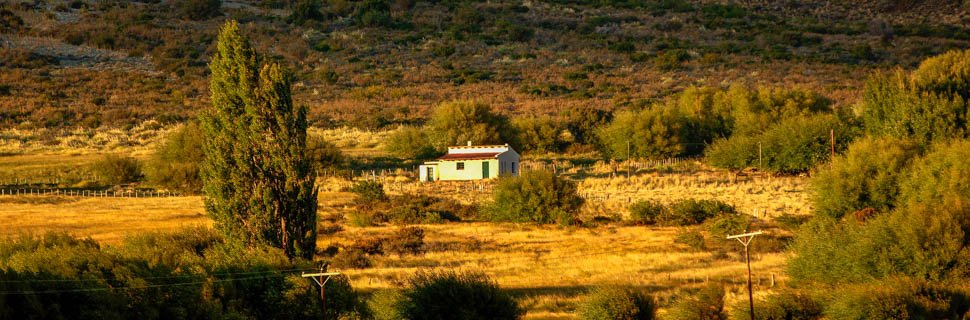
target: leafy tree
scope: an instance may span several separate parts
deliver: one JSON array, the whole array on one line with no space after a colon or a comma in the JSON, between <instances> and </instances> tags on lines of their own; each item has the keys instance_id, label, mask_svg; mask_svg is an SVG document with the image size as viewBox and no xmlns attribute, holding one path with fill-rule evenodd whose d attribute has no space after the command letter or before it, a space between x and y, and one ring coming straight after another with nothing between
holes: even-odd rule
<instances>
[{"instance_id":1,"label":"leafy tree","mask_svg":"<svg viewBox=\"0 0 970 320\"><path fill-rule=\"evenodd\" d=\"M612 113L607 111L590 107L580 107L578 108L570 109L565 113L566 123L566 128L572 135L575 142L586 144L592 144L598 141L595 133L598 128L610 122L613 117Z\"/></svg>"},{"instance_id":2,"label":"leafy tree","mask_svg":"<svg viewBox=\"0 0 970 320\"><path fill-rule=\"evenodd\" d=\"M465 145L467 141L471 141L475 144L500 144L515 140L511 129L507 126L508 120L504 117L493 113L485 103L458 100L444 103L435 108L428 124L432 144L438 151L444 151L448 146Z\"/></svg>"},{"instance_id":3,"label":"leafy tree","mask_svg":"<svg viewBox=\"0 0 970 320\"><path fill-rule=\"evenodd\" d=\"M970 140L958 140L949 142L941 142L934 145L934 150L922 158L919 162L901 182L901 200L902 204L935 203L952 208L970 208L970 203L966 202L970 197L970 154ZM970 229L970 220L965 225Z\"/></svg>"},{"instance_id":4,"label":"leafy tree","mask_svg":"<svg viewBox=\"0 0 970 320\"><path fill-rule=\"evenodd\" d=\"M926 59L920 65L912 74L913 85L919 92L930 92L943 95L949 98L960 97L964 100L970 99L970 50L964 50L960 51L954 50L943 54Z\"/></svg>"},{"instance_id":5,"label":"leafy tree","mask_svg":"<svg viewBox=\"0 0 970 320\"><path fill-rule=\"evenodd\" d=\"M960 96L952 98L932 92L920 92L914 89L907 75L898 69L895 73L876 73L867 80L863 94L863 100L858 106L862 121L869 134L918 139L925 142L956 137L966 137L966 127L967 105Z\"/></svg>"},{"instance_id":6,"label":"leafy tree","mask_svg":"<svg viewBox=\"0 0 970 320\"><path fill-rule=\"evenodd\" d=\"M685 125L686 119L674 108L662 105L655 105L640 111L627 111L617 114L609 125L600 129L597 133L605 152L613 158L627 159L634 158L660 158L683 155L686 149L683 144L686 133Z\"/></svg>"},{"instance_id":7,"label":"leafy tree","mask_svg":"<svg viewBox=\"0 0 970 320\"><path fill-rule=\"evenodd\" d=\"M390 7L387 1L377 0L363 0L358 5L355 14L355 20L359 25L367 27L389 27L393 25L393 20L390 14Z\"/></svg>"},{"instance_id":8,"label":"leafy tree","mask_svg":"<svg viewBox=\"0 0 970 320\"><path fill-rule=\"evenodd\" d=\"M812 198L816 214L839 218L848 213L867 208L871 208L880 213L886 213L897 207L900 190L899 185L911 163L922 151L920 145L913 141L890 138L865 138L849 144L847 154L837 157L832 166L821 166L811 180L813 191Z\"/></svg>"},{"instance_id":9,"label":"leafy tree","mask_svg":"<svg viewBox=\"0 0 970 320\"><path fill-rule=\"evenodd\" d=\"M436 156L437 152L434 147L430 144L428 135L426 130L422 128L410 127L401 127L390 135L385 146L385 150L391 154L399 158L404 159L418 160L432 158Z\"/></svg>"},{"instance_id":10,"label":"leafy tree","mask_svg":"<svg viewBox=\"0 0 970 320\"><path fill-rule=\"evenodd\" d=\"M491 216L492 220L499 221L524 222L533 222L543 224L551 223L570 224L575 220L575 216L585 201L578 195L575 183L557 176L549 171L526 171L520 176L507 178L500 181L494 192L494 201L487 209Z\"/></svg>"},{"instance_id":11,"label":"leafy tree","mask_svg":"<svg viewBox=\"0 0 970 320\"><path fill-rule=\"evenodd\" d=\"M513 120L512 124L517 134L517 145L524 151L531 151L541 153L560 151L565 143L560 136L561 130L557 122L550 118L546 117L544 118L517 118Z\"/></svg>"},{"instance_id":12,"label":"leafy tree","mask_svg":"<svg viewBox=\"0 0 970 320\"><path fill-rule=\"evenodd\" d=\"M204 160L202 132L197 122L192 121L187 123L167 137L165 141L159 145L149 163L147 174L148 182L169 189L192 194L201 192L202 188L199 165Z\"/></svg>"},{"instance_id":13,"label":"leafy tree","mask_svg":"<svg viewBox=\"0 0 970 320\"><path fill-rule=\"evenodd\" d=\"M315 249L317 195L311 161L306 152L306 107L293 107L290 91L291 77L276 62L259 67L259 59L235 21L230 21L221 29L215 54L210 64L212 77L210 82L212 107L201 115L205 156L202 167L206 211L215 220L217 228L231 238L238 239L250 244L264 243L281 248L290 257L312 258Z\"/></svg>"},{"instance_id":14,"label":"leafy tree","mask_svg":"<svg viewBox=\"0 0 970 320\"><path fill-rule=\"evenodd\" d=\"M734 86L726 93L729 103L733 106L734 134L750 135L762 132L782 120L793 118L801 118L815 114L824 113L831 110L831 102L815 92L799 89L771 88L760 88L753 91L740 86Z\"/></svg>"}]
</instances>

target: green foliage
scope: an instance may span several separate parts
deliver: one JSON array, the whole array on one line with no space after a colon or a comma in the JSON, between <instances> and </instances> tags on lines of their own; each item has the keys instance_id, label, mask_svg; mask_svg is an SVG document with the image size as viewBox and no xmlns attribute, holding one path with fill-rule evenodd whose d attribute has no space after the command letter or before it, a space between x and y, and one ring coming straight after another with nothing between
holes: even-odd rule
<instances>
[{"instance_id":1,"label":"green foliage","mask_svg":"<svg viewBox=\"0 0 970 320\"><path fill-rule=\"evenodd\" d=\"M679 69L682 67L681 63L685 61L690 57L684 50L675 49L677 50L669 50L662 53L658 55L654 58L654 66L658 69L665 71L674 71Z\"/></svg>"},{"instance_id":2,"label":"green foliage","mask_svg":"<svg viewBox=\"0 0 970 320\"><path fill-rule=\"evenodd\" d=\"M390 207L387 211L387 219L396 224L428 224L441 223L447 221L458 221L461 219L455 214L466 209L452 203L447 199L432 197L424 195L404 195L406 196L396 197L391 201Z\"/></svg>"},{"instance_id":3,"label":"green foliage","mask_svg":"<svg viewBox=\"0 0 970 320\"><path fill-rule=\"evenodd\" d=\"M678 231L674 238L674 243L678 244L682 244L687 246L692 249L700 251L705 249L706 245L705 239L702 233L695 230L686 229Z\"/></svg>"},{"instance_id":4,"label":"green foliage","mask_svg":"<svg viewBox=\"0 0 970 320\"><path fill-rule=\"evenodd\" d=\"M385 150L389 153L397 157L402 159L419 160L432 158L436 156L437 152L431 144L426 130L422 128L410 127L402 127L390 135L385 146Z\"/></svg>"},{"instance_id":5,"label":"green foliage","mask_svg":"<svg viewBox=\"0 0 970 320\"><path fill-rule=\"evenodd\" d=\"M103 247L93 240L77 238L61 233L49 233L39 237L23 237L0 242L0 292L25 292L17 295L6 295L0 301L0 314L3 318L20 319L46 318L59 319L125 319L135 317L167 319L336 319L365 311L357 295L344 279L332 279L327 285L327 315L322 314L317 286L297 275L278 270L307 269L306 261L290 261L278 248L260 247L244 248L225 240L213 230L199 227L168 233L150 233L127 238L121 244Z\"/></svg>"},{"instance_id":6,"label":"green foliage","mask_svg":"<svg viewBox=\"0 0 970 320\"><path fill-rule=\"evenodd\" d=\"M883 213L888 212L896 207L900 191L899 185L909 165L923 150L917 142L892 138L865 138L854 142L849 146L845 155L837 157L833 165L820 167L811 179L813 204L817 215L826 215L837 219L848 213L867 208Z\"/></svg>"},{"instance_id":7,"label":"green foliage","mask_svg":"<svg viewBox=\"0 0 970 320\"><path fill-rule=\"evenodd\" d=\"M723 320L727 319L727 315L724 309L724 289L718 284L713 283L704 287L694 296L682 296L669 308L666 319L677 320Z\"/></svg>"},{"instance_id":8,"label":"green foliage","mask_svg":"<svg viewBox=\"0 0 970 320\"><path fill-rule=\"evenodd\" d=\"M941 142L934 145L933 150L920 159L907 176L901 182L901 202L905 204L936 203L953 209L970 208L970 203L966 203L970 197L970 145L970 140L957 140L949 142ZM965 223L964 227L970 227L970 223Z\"/></svg>"},{"instance_id":9,"label":"green foliage","mask_svg":"<svg viewBox=\"0 0 970 320\"><path fill-rule=\"evenodd\" d=\"M609 125L598 130L597 134L605 151L610 157L619 159L642 158L661 158L677 156L684 154L685 148L683 143L687 132L685 126L686 119L677 109L663 105L656 105L640 111L626 111L618 113Z\"/></svg>"},{"instance_id":10,"label":"green foliage","mask_svg":"<svg viewBox=\"0 0 970 320\"><path fill-rule=\"evenodd\" d=\"M824 315L831 319L958 319L966 316L970 310L970 297L967 292L948 288L943 285L907 279L895 279L880 283L857 285L841 288L834 292L832 301L825 306Z\"/></svg>"},{"instance_id":11,"label":"green foliage","mask_svg":"<svg viewBox=\"0 0 970 320\"><path fill-rule=\"evenodd\" d=\"M358 196L357 200L360 202L367 203L377 202L387 200L387 196L384 191L383 184L377 181L366 180L357 182L348 190Z\"/></svg>"},{"instance_id":12,"label":"green foliage","mask_svg":"<svg viewBox=\"0 0 970 320\"><path fill-rule=\"evenodd\" d=\"M399 304L399 313L402 319L416 320L448 318L452 317L460 319L476 320L495 319L519 319L524 312L510 295L502 291L495 282L489 279L485 274L473 272L432 271L416 273L408 279Z\"/></svg>"},{"instance_id":13,"label":"green foliage","mask_svg":"<svg viewBox=\"0 0 970 320\"><path fill-rule=\"evenodd\" d=\"M550 118L547 117L543 118L517 118L513 119L512 124L517 134L517 146L523 151L527 151L539 153L557 152L561 150L565 144L560 135L562 129L557 122Z\"/></svg>"},{"instance_id":14,"label":"green foliage","mask_svg":"<svg viewBox=\"0 0 970 320\"><path fill-rule=\"evenodd\" d=\"M811 297L805 294L793 291L782 291L782 292L770 295L766 297L756 298L755 305L755 319L764 320L780 319L793 320L811 320L820 319L823 314L822 306ZM749 315L750 305L748 300L745 298L737 300L733 307L730 319L735 320L743 320L750 319ZM840 319L850 319L848 318L837 318Z\"/></svg>"},{"instance_id":15,"label":"green foliage","mask_svg":"<svg viewBox=\"0 0 970 320\"><path fill-rule=\"evenodd\" d=\"M493 113L489 107L483 103L467 101L450 101L442 104L435 108L428 123L429 135L433 146L440 151L446 150L448 146L465 145L467 141L471 141L475 144L502 144L514 140L514 133L508 126L508 120L504 117Z\"/></svg>"},{"instance_id":16,"label":"green foliage","mask_svg":"<svg viewBox=\"0 0 970 320\"><path fill-rule=\"evenodd\" d=\"M565 115L566 121L566 127L572 135L575 142L587 144L592 144L597 142L595 133L596 129L611 121L613 116L610 112L590 107L581 107L579 108L572 108L566 111Z\"/></svg>"},{"instance_id":17,"label":"green foliage","mask_svg":"<svg viewBox=\"0 0 970 320\"><path fill-rule=\"evenodd\" d=\"M536 170L538 171L527 171L519 176L501 179L493 192L494 202L486 209L493 221L532 222L543 224L553 223L572 224L578 211L585 201L577 193L576 184L547 171Z\"/></svg>"},{"instance_id":18,"label":"green foliage","mask_svg":"<svg viewBox=\"0 0 970 320\"><path fill-rule=\"evenodd\" d=\"M115 185L131 183L140 181L143 177L141 165L137 159L129 156L120 156L112 154L108 154L98 161L94 163L93 170L99 181L106 184Z\"/></svg>"},{"instance_id":19,"label":"green foliage","mask_svg":"<svg viewBox=\"0 0 970 320\"><path fill-rule=\"evenodd\" d=\"M367 304L371 314L374 318L374 320L396 320L405 319L400 313L400 304L403 298L402 292L400 290L388 289L375 292L367 301Z\"/></svg>"},{"instance_id":20,"label":"green foliage","mask_svg":"<svg viewBox=\"0 0 970 320\"><path fill-rule=\"evenodd\" d=\"M656 305L653 298L641 292L632 289L612 286L605 286L594 289L585 299L579 309L580 318L587 320L649 320L655 318Z\"/></svg>"},{"instance_id":21,"label":"green foliage","mask_svg":"<svg viewBox=\"0 0 970 320\"><path fill-rule=\"evenodd\" d=\"M289 256L312 257L315 251L317 196L312 163L306 153L307 129L306 108L293 106L290 89L292 78L277 62L258 67L259 59L235 21L229 21L222 29L219 35L216 51L210 63L211 75L210 83L212 107L200 115L203 132L205 156L201 171L206 211L215 221L215 226L229 237L250 244L264 243L281 248Z\"/></svg>"},{"instance_id":22,"label":"green foliage","mask_svg":"<svg viewBox=\"0 0 970 320\"><path fill-rule=\"evenodd\" d=\"M222 14L221 10L222 0L172 0L171 3L175 12L177 12L180 18L194 20L206 20L218 16Z\"/></svg>"},{"instance_id":23,"label":"green foliage","mask_svg":"<svg viewBox=\"0 0 970 320\"><path fill-rule=\"evenodd\" d=\"M912 81L901 70L891 73L876 73L867 80L864 90L862 102L857 106L867 132L874 135L883 135L901 138L911 138L926 142L943 139L965 137L967 133L967 105L964 99L958 95L951 98L953 93L947 92L922 91L919 89L934 90L944 90L924 80ZM941 84L945 88L952 84Z\"/></svg>"},{"instance_id":24,"label":"green foliage","mask_svg":"<svg viewBox=\"0 0 970 320\"><path fill-rule=\"evenodd\" d=\"M654 201L638 201L629 207L629 220L635 224L644 225L652 225L658 223L658 219L662 216L667 208L662 203Z\"/></svg>"},{"instance_id":25,"label":"green foliage","mask_svg":"<svg viewBox=\"0 0 970 320\"><path fill-rule=\"evenodd\" d=\"M723 97L733 108L734 128L733 133L743 135L752 135L763 132L779 122L787 119L805 117L830 111L831 101L816 93L808 90L800 89L770 88L760 88L756 90L752 90L739 86L733 86Z\"/></svg>"},{"instance_id":26,"label":"green foliage","mask_svg":"<svg viewBox=\"0 0 970 320\"><path fill-rule=\"evenodd\" d=\"M334 144L319 137L313 136L309 136L307 140L306 154L313 167L315 172L320 172L327 169L340 168L347 164L347 158L340 149Z\"/></svg>"},{"instance_id":27,"label":"green foliage","mask_svg":"<svg viewBox=\"0 0 970 320\"><path fill-rule=\"evenodd\" d=\"M718 237L743 233L750 230L751 220L749 216L735 213L723 213L705 221L705 227L713 237Z\"/></svg>"},{"instance_id":28,"label":"green foliage","mask_svg":"<svg viewBox=\"0 0 970 320\"><path fill-rule=\"evenodd\" d=\"M970 98L970 50L953 50L940 55L929 58L920 63L919 67L912 73L912 79L914 87L921 92L930 92L943 95L947 97L954 97L958 96L965 100Z\"/></svg>"},{"instance_id":29,"label":"green foliage","mask_svg":"<svg viewBox=\"0 0 970 320\"><path fill-rule=\"evenodd\" d=\"M763 158L759 162L759 147L760 137L738 134L726 139L717 140L705 150L705 154L706 162L715 167L737 170L741 170L752 167L759 167L763 168Z\"/></svg>"},{"instance_id":30,"label":"green foliage","mask_svg":"<svg viewBox=\"0 0 970 320\"><path fill-rule=\"evenodd\" d=\"M376 0L364 0L359 3L354 14L355 20L359 25L366 27L390 27L395 23L390 14L390 7L386 1Z\"/></svg>"},{"instance_id":31,"label":"green foliage","mask_svg":"<svg viewBox=\"0 0 970 320\"><path fill-rule=\"evenodd\" d=\"M287 18L288 21L297 25L303 25L310 21L321 21L325 18L321 10L321 5L319 0L300 0L294 7L292 13Z\"/></svg>"},{"instance_id":32,"label":"green foliage","mask_svg":"<svg viewBox=\"0 0 970 320\"><path fill-rule=\"evenodd\" d=\"M688 199L673 203L667 206L658 202L642 201L635 203L629 208L631 221L638 224L650 225L655 224L666 226L679 226L694 225L702 223L710 218L724 214L735 214L736 211L734 207L726 203L716 200L702 200Z\"/></svg>"},{"instance_id":33,"label":"green foliage","mask_svg":"<svg viewBox=\"0 0 970 320\"><path fill-rule=\"evenodd\" d=\"M159 144L149 163L146 175L149 182L155 185L168 189L190 194L195 194L202 191L202 182L199 171L199 165L205 156L202 149L203 139L201 130L196 122L189 122L167 137L163 143Z\"/></svg>"}]
</instances>

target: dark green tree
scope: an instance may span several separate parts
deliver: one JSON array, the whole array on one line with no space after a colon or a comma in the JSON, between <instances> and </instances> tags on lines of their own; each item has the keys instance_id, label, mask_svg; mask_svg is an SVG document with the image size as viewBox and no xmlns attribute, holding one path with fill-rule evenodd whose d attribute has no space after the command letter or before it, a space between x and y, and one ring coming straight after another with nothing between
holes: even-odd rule
<instances>
[{"instance_id":1,"label":"dark green tree","mask_svg":"<svg viewBox=\"0 0 970 320\"><path fill-rule=\"evenodd\" d=\"M290 90L291 78L277 62L261 65L257 55L235 21L230 21L221 29L215 54L210 64L211 76L210 84L212 107L201 115L205 157L201 170L204 186L206 212L215 220L217 228L229 237L251 244L266 244L282 248L289 257L312 258L315 250L317 193L311 161L306 153L307 134L306 107L293 107Z\"/></svg>"},{"instance_id":2,"label":"dark green tree","mask_svg":"<svg viewBox=\"0 0 970 320\"><path fill-rule=\"evenodd\" d=\"M489 106L483 103L468 101L450 101L442 104L435 108L428 124L433 147L441 151L445 150L448 146L464 145L468 140L475 144L498 144L513 141L514 135L508 125L508 119L492 112Z\"/></svg>"}]
</instances>

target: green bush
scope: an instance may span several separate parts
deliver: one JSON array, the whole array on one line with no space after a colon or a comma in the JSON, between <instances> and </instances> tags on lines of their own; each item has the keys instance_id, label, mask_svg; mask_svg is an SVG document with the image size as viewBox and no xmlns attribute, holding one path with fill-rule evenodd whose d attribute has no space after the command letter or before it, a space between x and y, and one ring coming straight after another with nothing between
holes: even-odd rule
<instances>
[{"instance_id":1,"label":"green bush","mask_svg":"<svg viewBox=\"0 0 970 320\"><path fill-rule=\"evenodd\" d=\"M418 160L433 158L438 154L435 148L430 144L428 135L425 129L412 127L402 127L390 135L385 146L385 150L392 155L401 159Z\"/></svg>"},{"instance_id":2,"label":"green bush","mask_svg":"<svg viewBox=\"0 0 970 320\"><path fill-rule=\"evenodd\" d=\"M919 67L912 73L912 81L916 89L922 92L930 92L945 95L949 97L953 97L958 96L965 100L970 99L970 50L953 50L940 55L929 58L920 63Z\"/></svg>"},{"instance_id":3,"label":"green bush","mask_svg":"<svg viewBox=\"0 0 970 320\"><path fill-rule=\"evenodd\" d=\"M201 192L202 183L199 171L199 166L204 156L202 149L203 137L197 123L189 122L166 138L164 142L159 144L148 164L146 172L147 179L151 184L185 193L194 194Z\"/></svg>"},{"instance_id":4,"label":"green bush","mask_svg":"<svg viewBox=\"0 0 970 320\"><path fill-rule=\"evenodd\" d=\"M950 98L947 93L923 92L918 90L901 70L897 70L893 73L875 73L866 82L861 103L857 107L867 132L871 134L914 139L926 142L951 138L967 137L967 105L961 96Z\"/></svg>"},{"instance_id":5,"label":"green bush","mask_svg":"<svg viewBox=\"0 0 970 320\"><path fill-rule=\"evenodd\" d=\"M743 233L750 230L751 222L750 216L734 213L723 213L705 221L705 227L712 236L719 237Z\"/></svg>"},{"instance_id":6,"label":"green bush","mask_svg":"<svg viewBox=\"0 0 970 320\"><path fill-rule=\"evenodd\" d=\"M632 289L612 286L605 286L594 289L585 299L578 311L581 318L587 320L649 320L655 318L656 305L653 298L641 292Z\"/></svg>"},{"instance_id":7,"label":"green bush","mask_svg":"<svg viewBox=\"0 0 970 320\"><path fill-rule=\"evenodd\" d=\"M292 12L287 18L288 21L297 25L302 25L310 21L321 21L325 18L321 10L321 5L319 0L300 0L294 7Z\"/></svg>"},{"instance_id":8,"label":"green bush","mask_svg":"<svg viewBox=\"0 0 970 320\"><path fill-rule=\"evenodd\" d=\"M718 284L713 283L704 287L694 296L683 296L677 299L667 312L666 319L677 320L723 320L727 319L727 315L724 309L724 289Z\"/></svg>"},{"instance_id":9,"label":"green bush","mask_svg":"<svg viewBox=\"0 0 970 320\"><path fill-rule=\"evenodd\" d=\"M403 299L402 291L391 289L386 289L375 292L367 301L367 304L371 314L374 318L374 320L398 320L405 319L400 313L401 308L399 305Z\"/></svg>"},{"instance_id":10,"label":"green bush","mask_svg":"<svg viewBox=\"0 0 970 320\"><path fill-rule=\"evenodd\" d=\"M970 140L955 140L957 141L934 143L933 150L917 161L906 177L901 180L902 203L907 204L930 203L940 204L955 210L959 209L970 208L970 203L966 203L970 197L970 145Z\"/></svg>"},{"instance_id":11,"label":"green bush","mask_svg":"<svg viewBox=\"0 0 970 320\"><path fill-rule=\"evenodd\" d=\"M143 178L141 165L137 159L129 156L121 156L110 154L105 156L100 160L94 163L93 169L99 181L106 184L115 185L137 182Z\"/></svg>"},{"instance_id":12,"label":"green bush","mask_svg":"<svg viewBox=\"0 0 970 320\"><path fill-rule=\"evenodd\" d=\"M581 107L577 108L571 108L566 111L564 115L566 119L566 127L573 137L575 142L586 144L592 144L597 142L597 138L595 134L596 130L600 127L611 121L613 116L610 112L603 110L590 107Z\"/></svg>"},{"instance_id":13,"label":"green bush","mask_svg":"<svg viewBox=\"0 0 970 320\"><path fill-rule=\"evenodd\" d=\"M666 225L693 225L702 223L708 219L723 214L732 214L737 212L732 205L716 200L702 200L688 199L671 204L669 212L660 218L660 223Z\"/></svg>"},{"instance_id":14,"label":"green bush","mask_svg":"<svg viewBox=\"0 0 970 320\"><path fill-rule=\"evenodd\" d=\"M388 210L386 214L388 220L396 224L430 224L441 223L447 221L458 221L461 219L450 209L453 209L441 204L449 200L422 195L408 195L400 197L394 197L391 202L391 206Z\"/></svg>"},{"instance_id":15,"label":"green bush","mask_svg":"<svg viewBox=\"0 0 970 320\"><path fill-rule=\"evenodd\" d=\"M705 238L704 238L703 234L695 230L686 229L678 231L675 235L673 243L685 245L694 250L704 250L706 246Z\"/></svg>"},{"instance_id":16,"label":"green bush","mask_svg":"<svg viewBox=\"0 0 970 320\"><path fill-rule=\"evenodd\" d=\"M577 194L576 184L547 171L536 170L538 171L526 171L519 176L507 178L500 180L493 193L493 202L487 209L492 220L497 221L524 222L533 222L541 224L555 223L566 224L572 224L578 211L584 203L584 199Z\"/></svg>"},{"instance_id":17,"label":"green bush","mask_svg":"<svg viewBox=\"0 0 970 320\"><path fill-rule=\"evenodd\" d=\"M965 291L952 289L936 284L905 279L896 279L880 283L844 287L834 292L832 299L824 308L824 314L827 318L838 319L960 319L970 313L970 297Z\"/></svg>"},{"instance_id":18,"label":"green bush","mask_svg":"<svg viewBox=\"0 0 970 320\"><path fill-rule=\"evenodd\" d=\"M655 105L640 111L626 111L618 113L609 125L598 130L597 135L606 154L613 158L619 159L642 158L663 158L683 155L685 151L684 139L687 132L685 127L686 119L676 108L662 105Z\"/></svg>"},{"instance_id":19,"label":"green bush","mask_svg":"<svg viewBox=\"0 0 970 320\"><path fill-rule=\"evenodd\" d=\"M383 184L379 182L367 180L369 181L360 181L354 184L349 190L351 192L357 195L357 201L364 203L371 203L388 200L388 198L384 191Z\"/></svg>"},{"instance_id":20,"label":"green bush","mask_svg":"<svg viewBox=\"0 0 970 320\"><path fill-rule=\"evenodd\" d=\"M817 214L829 216L837 219L848 213L867 208L872 208L879 213L889 212L896 207L900 191L900 181L911 163L922 151L921 145L913 141L890 138L865 138L852 143L844 156L838 156L832 165L819 167L811 180L813 205Z\"/></svg>"},{"instance_id":21,"label":"green bush","mask_svg":"<svg viewBox=\"0 0 970 320\"><path fill-rule=\"evenodd\" d=\"M653 201L638 201L629 207L629 220L635 224L644 225L652 225L658 223L658 219L663 213L666 208L663 204Z\"/></svg>"},{"instance_id":22,"label":"green bush","mask_svg":"<svg viewBox=\"0 0 970 320\"><path fill-rule=\"evenodd\" d=\"M328 169L342 168L348 162L347 158L336 145L320 137L310 136L307 140L307 147L306 154L310 159L313 166L317 173L320 173Z\"/></svg>"},{"instance_id":23,"label":"green bush","mask_svg":"<svg viewBox=\"0 0 970 320\"><path fill-rule=\"evenodd\" d=\"M512 123L517 135L517 146L523 151L539 153L559 152L563 148L565 144L560 135L562 131L558 124L552 119L547 117L545 118L515 118Z\"/></svg>"},{"instance_id":24,"label":"green bush","mask_svg":"<svg viewBox=\"0 0 970 320\"><path fill-rule=\"evenodd\" d=\"M766 297L756 298L755 305L755 319L764 320L784 319L789 320L811 320L820 319L823 314L822 306L810 296L801 293L790 291L783 291L783 292L772 294ZM750 319L750 305L748 300L746 298L737 300L732 309L730 319L735 320L745 320Z\"/></svg>"},{"instance_id":25,"label":"green bush","mask_svg":"<svg viewBox=\"0 0 970 320\"><path fill-rule=\"evenodd\" d=\"M706 149L705 154L706 162L715 167L737 170L741 170L753 167L763 167L763 159L759 163L759 137L738 134L725 139L716 140Z\"/></svg>"},{"instance_id":26,"label":"green bush","mask_svg":"<svg viewBox=\"0 0 970 320\"><path fill-rule=\"evenodd\" d=\"M519 319L524 312L510 295L499 288L497 284L482 273L445 271L417 272L407 280L407 284L402 293L398 314L404 319L416 320L429 319L439 319L444 316L471 320L500 319Z\"/></svg>"},{"instance_id":27,"label":"green bush","mask_svg":"<svg viewBox=\"0 0 970 320\"><path fill-rule=\"evenodd\" d=\"M221 10L222 0L174 0L170 2L174 8L173 8L180 18L194 20L206 20L218 16L222 14Z\"/></svg>"},{"instance_id":28,"label":"green bush","mask_svg":"<svg viewBox=\"0 0 970 320\"><path fill-rule=\"evenodd\" d=\"M654 66L658 69L665 71L673 71L677 70L681 68L681 63L687 60L689 56L686 51L680 50L669 50L662 53L655 57L654 62Z\"/></svg>"}]
</instances>

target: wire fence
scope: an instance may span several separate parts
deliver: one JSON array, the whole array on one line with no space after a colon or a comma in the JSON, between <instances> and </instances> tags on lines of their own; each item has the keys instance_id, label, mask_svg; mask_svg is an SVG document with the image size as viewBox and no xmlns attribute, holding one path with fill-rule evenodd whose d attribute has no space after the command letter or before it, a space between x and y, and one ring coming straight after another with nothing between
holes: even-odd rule
<instances>
[{"instance_id":1,"label":"wire fence","mask_svg":"<svg viewBox=\"0 0 970 320\"><path fill-rule=\"evenodd\" d=\"M172 197L180 197L184 195L178 192L161 190L96 190L68 188L29 188L19 187L11 188L0 188L0 196L57 196L80 197L120 198L149 198Z\"/></svg>"}]
</instances>

